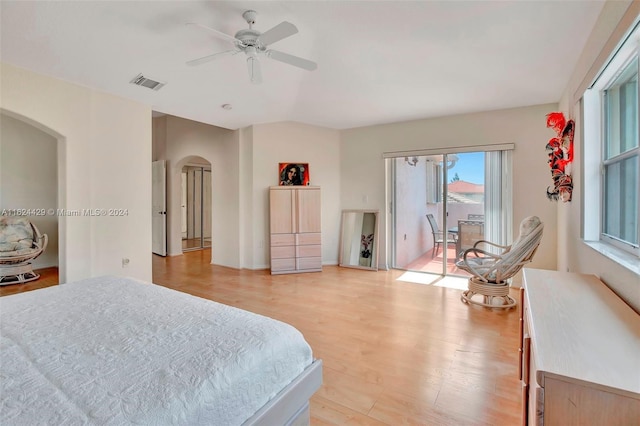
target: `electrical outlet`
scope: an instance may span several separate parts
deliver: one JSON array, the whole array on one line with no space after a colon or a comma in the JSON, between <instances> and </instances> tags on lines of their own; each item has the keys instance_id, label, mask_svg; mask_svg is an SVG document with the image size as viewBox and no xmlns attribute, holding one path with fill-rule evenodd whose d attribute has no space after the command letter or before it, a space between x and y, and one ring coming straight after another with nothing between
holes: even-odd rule
<instances>
[{"instance_id":1,"label":"electrical outlet","mask_svg":"<svg viewBox=\"0 0 640 426\"><path fill-rule=\"evenodd\" d=\"M122 258L122 267L125 268L129 266L130 260L129 258Z\"/></svg>"}]
</instances>

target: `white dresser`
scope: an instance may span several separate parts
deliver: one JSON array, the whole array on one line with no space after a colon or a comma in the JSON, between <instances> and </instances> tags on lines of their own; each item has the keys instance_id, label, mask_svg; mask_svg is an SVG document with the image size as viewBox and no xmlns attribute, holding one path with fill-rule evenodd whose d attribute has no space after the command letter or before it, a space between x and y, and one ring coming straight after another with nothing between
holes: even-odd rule
<instances>
[{"instance_id":1,"label":"white dresser","mask_svg":"<svg viewBox=\"0 0 640 426\"><path fill-rule=\"evenodd\" d=\"M523 385L523 425L640 425L640 316L595 276L524 268L524 287L521 291L521 378Z\"/></svg>"}]
</instances>

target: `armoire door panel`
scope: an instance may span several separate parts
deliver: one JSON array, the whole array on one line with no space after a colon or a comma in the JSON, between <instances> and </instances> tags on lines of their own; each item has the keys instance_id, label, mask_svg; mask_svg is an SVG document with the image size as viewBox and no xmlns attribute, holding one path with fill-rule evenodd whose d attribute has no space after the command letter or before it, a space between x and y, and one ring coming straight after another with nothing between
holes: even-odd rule
<instances>
[{"instance_id":1,"label":"armoire door panel","mask_svg":"<svg viewBox=\"0 0 640 426\"><path fill-rule=\"evenodd\" d=\"M297 191L297 209L298 227L296 232L302 233L321 232L321 194L319 189L302 189Z\"/></svg>"},{"instance_id":2,"label":"armoire door panel","mask_svg":"<svg viewBox=\"0 0 640 426\"><path fill-rule=\"evenodd\" d=\"M294 206L294 193L290 190L270 190L270 229L272 234L288 234L296 232L293 211L295 211Z\"/></svg>"}]
</instances>

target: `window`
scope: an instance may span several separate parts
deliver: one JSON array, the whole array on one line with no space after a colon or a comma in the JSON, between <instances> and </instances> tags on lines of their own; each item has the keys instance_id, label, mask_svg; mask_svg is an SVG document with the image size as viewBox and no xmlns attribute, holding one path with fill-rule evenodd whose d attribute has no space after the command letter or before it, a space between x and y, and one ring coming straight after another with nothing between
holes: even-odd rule
<instances>
[{"instance_id":1,"label":"window","mask_svg":"<svg viewBox=\"0 0 640 426\"><path fill-rule=\"evenodd\" d=\"M426 200L428 204L434 204L442 202L442 165L431 157L427 157L426 162L426 184L427 196Z\"/></svg>"},{"instance_id":2,"label":"window","mask_svg":"<svg viewBox=\"0 0 640 426\"><path fill-rule=\"evenodd\" d=\"M603 148L603 160L602 164L604 201L603 206L603 226L602 233L604 238L625 243L638 248L638 156L640 149L638 143L638 59L637 56L603 92L604 113L603 118L604 129Z\"/></svg>"},{"instance_id":3,"label":"window","mask_svg":"<svg viewBox=\"0 0 640 426\"><path fill-rule=\"evenodd\" d=\"M602 72L592 87L584 96L585 122L590 119L597 120L598 124L591 127L591 136L588 129L585 125L585 151L599 152L598 159L590 164L599 166L600 178L598 182L601 208L597 215L599 224L599 240L636 255L640 254L639 248L640 234L639 224L640 220L639 172L640 166L638 87L639 62L638 57L638 37L640 33L636 28L626 40ZM585 205L586 210L597 204L587 201ZM590 224L585 222L585 236L593 233L586 229ZM585 153L585 157L592 154ZM588 143L591 138L593 143Z\"/></svg>"}]
</instances>

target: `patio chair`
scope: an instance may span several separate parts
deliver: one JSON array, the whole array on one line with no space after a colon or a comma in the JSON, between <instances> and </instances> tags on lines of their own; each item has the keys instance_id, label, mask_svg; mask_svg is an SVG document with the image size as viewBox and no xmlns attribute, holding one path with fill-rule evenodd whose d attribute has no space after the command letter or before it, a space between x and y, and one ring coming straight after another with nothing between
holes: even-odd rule
<instances>
[{"instance_id":1,"label":"patio chair","mask_svg":"<svg viewBox=\"0 0 640 426\"><path fill-rule=\"evenodd\" d=\"M464 302L472 303L484 306L505 308L515 306L516 302L512 297L508 295L509 287L508 280L521 270L523 266L532 261L534 255L541 241L544 225L537 216L531 216L524 219L520 224L519 237L510 245L506 246L500 245L484 240L477 241L473 247L466 250L462 253L461 258L455 265L473 275L469 280L469 289L463 293L461 297ZM501 252L498 254L479 248L482 244ZM482 302L472 298L476 295L482 296Z\"/></svg>"},{"instance_id":2,"label":"patio chair","mask_svg":"<svg viewBox=\"0 0 640 426\"><path fill-rule=\"evenodd\" d=\"M467 220L475 220L484 221L485 215L483 214L468 214Z\"/></svg>"},{"instance_id":3,"label":"patio chair","mask_svg":"<svg viewBox=\"0 0 640 426\"><path fill-rule=\"evenodd\" d=\"M484 222L479 220L458 220L458 231L456 249L456 259L461 258L466 250L474 247L477 242L484 239Z\"/></svg>"},{"instance_id":4,"label":"patio chair","mask_svg":"<svg viewBox=\"0 0 640 426\"><path fill-rule=\"evenodd\" d=\"M32 260L36 258L42 254L46 248L48 242L48 238L46 234L41 234L35 225L25 217L2 216L0 219L0 285L24 283L38 279L41 276L33 271Z\"/></svg>"},{"instance_id":5,"label":"patio chair","mask_svg":"<svg viewBox=\"0 0 640 426\"><path fill-rule=\"evenodd\" d=\"M427 214L426 216L430 225L432 232L434 243L434 248L432 252L432 258L436 256L438 252L440 246L445 243L445 237L447 246L447 248L449 244L456 244L457 239L457 235L453 233L440 231L437 222L432 214Z\"/></svg>"}]
</instances>

